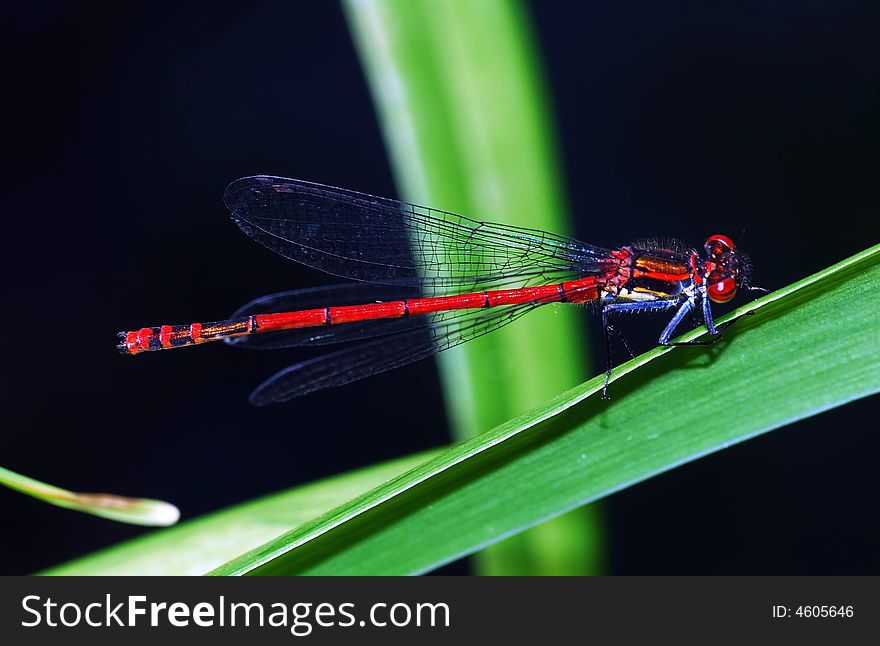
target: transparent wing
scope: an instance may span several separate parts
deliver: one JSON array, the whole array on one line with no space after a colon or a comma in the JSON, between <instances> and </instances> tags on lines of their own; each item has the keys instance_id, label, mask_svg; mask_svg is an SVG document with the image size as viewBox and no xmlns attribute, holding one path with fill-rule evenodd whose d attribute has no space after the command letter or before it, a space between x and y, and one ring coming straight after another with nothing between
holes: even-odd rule
<instances>
[{"instance_id":1,"label":"transparent wing","mask_svg":"<svg viewBox=\"0 0 880 646\"><path fill-rule=\"evenodd\" d=\"M328 273L357 280L421 287L426 294L546 284L599 273L610 252L602 248L589 246L566 237L532 229L475 221L466 217L403 202L294 179L255 175L234 181L225 189L224 200L238 226L250 237L280 255Z\"/></svg>"},{"instance_id":2,"label":"transparent wing","mask_svg":"<svg viewBox=\"0 0 880 646\"><path fill-rule=\"evenodd\" d=\"M415 328L394 330L395 338L376 338L361 344L302 362L284 369L260 385L250 396L250 400L255 406L281 402L327 388L340 386L432 356L441 351L465 342L502 327L535 308L546 303L542 299L521 304L484 310L458 310L443 312L427 317L416 317L396 320L409 322L432 317L430 325L421 325Z\"/></svg>"}]
</instances>

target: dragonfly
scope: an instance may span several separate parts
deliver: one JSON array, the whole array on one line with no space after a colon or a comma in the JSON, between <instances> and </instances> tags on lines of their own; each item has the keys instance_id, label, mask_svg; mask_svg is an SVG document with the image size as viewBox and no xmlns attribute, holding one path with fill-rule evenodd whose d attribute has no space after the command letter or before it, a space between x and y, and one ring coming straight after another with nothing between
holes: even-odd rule
<instances>
[{"instance_id":1,"label":"dragonfly","mask_svg":"<svg viewBox=\"0 0 880 646\"><path fill-rule=\"evenodd\" d=\"M719 338L725 326L715 324L710 303L727 303L742 289L766 291L750 285L750 262L729 237L718 233L707 238L701 252L676 240L647 240L607 249L541 230L474 220L461 215L303 180L260 175L234 180L224 191L224 201L237 225L247 236L283 257L351 281L345 284L281 292L254 299L222 321L146 327L119 333L118 349L126 355L185 347L221 340L239 348L268 349L360 342L289 366L256 387L249 399L255 405L282 402L323 389L340 386L426 358L500 328L539 307L555 303L593 305L601 315L606 347L605 398L612 371L612 332L622 336L614 320L619 313L674 312L658 338L661 346L708 344ZM674 342L673 335L686 318L707 328L707 341Z\"/></svg>"}]
</instances>

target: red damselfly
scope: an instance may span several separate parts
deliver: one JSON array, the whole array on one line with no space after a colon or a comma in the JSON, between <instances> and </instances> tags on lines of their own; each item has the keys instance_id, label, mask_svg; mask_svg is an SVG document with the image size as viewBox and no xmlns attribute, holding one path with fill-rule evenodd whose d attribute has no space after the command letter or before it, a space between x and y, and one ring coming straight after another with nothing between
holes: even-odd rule
<instances>
[{"instance_id":1,"label":"red damselfly","mask_svg":"<svg viewBox=\"0 0 880 646\"><path fill-rule=\"evenodd\" d=\"M607 350L606 389L611 372L611 332L615 330L613 315L625 312L676 311L658 338L661 345L671 345L674 332L687 316L706 326L711 339L717 339L723 329L714 323L710 304L732 300L738 289L760 289L748 286L749 262L728 237L714 234L705 241L702 254L676 241L639 242L610 250L544 231L472 220L455 214L306 181L268 176L254 176L236 180L227 187L223 198L237 225L254 240L283 256L322 271L357 281L348 284L277 293L249 302L224 321L148 327L120 334L119 348L125 355L183 347L221 339L233 345L250 348L276 348L337 343L358 340L363 343L293 365L271 377L254 391L250 401L259 405L287 400L328 387L339 386L422 359L501 327L537 307L551 303L596 304L601 314Z\"/></svg>"}]
</instances>

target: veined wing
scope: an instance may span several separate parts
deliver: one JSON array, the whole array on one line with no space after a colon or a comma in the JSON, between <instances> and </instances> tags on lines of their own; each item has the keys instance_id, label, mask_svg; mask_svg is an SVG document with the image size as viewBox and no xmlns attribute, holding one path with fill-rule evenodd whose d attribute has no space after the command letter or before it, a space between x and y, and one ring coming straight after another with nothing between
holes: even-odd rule
<instances>
[{"instance_id":1,"label":"veined wing","mask_svg":"<svg viewBox=\"0 0 880 646\"><path fill-rule=\"evenodd\" d=\"M355 280L418 286L427 294L549 284L600 272L609 257L609 250L585 245L567 237L537 230L477 221L459 215L399 201L299 180L268 176L252 176L233 181L224 192L224 200L238 226L254 240L285 257L326 272Z\"/></svg>"}]
</instances>

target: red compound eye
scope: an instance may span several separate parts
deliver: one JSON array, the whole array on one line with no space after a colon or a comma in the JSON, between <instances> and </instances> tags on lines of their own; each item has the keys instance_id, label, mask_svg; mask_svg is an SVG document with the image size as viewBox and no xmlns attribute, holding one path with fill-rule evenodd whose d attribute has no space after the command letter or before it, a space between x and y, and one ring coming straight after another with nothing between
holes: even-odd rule
<instances>
[{"instance_id":1,"label":"red compound eye","mask_svg":"<svg viewBox=\"0 0 880 646\"><path fill-rule=\"evenodd\" d=\"M717 303L724 303L729 301L735 296L738 286L733 277L728 276L723 278L716 274L720 272L712 272L709 277L708 295L711 301Z\"/></svg>"},{"instance_id":2,"label":"red compound eye","mask_svg":"<svg viewBox=\"0 0 880 646\"><path fill-rule=\"evenodd\" d=\"M735 246L732 240L728 237L724 235L720 234L716 234L711 236L706 240L705 245L707 248L714 247L716 243L724 246L729 251L733 251Z\"/></svg>"}]
</instances>

